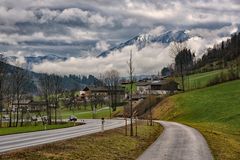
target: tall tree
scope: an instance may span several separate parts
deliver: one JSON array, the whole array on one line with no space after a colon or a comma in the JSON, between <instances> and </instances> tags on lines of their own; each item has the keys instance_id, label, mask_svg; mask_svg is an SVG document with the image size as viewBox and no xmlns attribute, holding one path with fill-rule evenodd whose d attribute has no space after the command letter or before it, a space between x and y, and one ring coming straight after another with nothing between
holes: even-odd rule
<instances>
[{"instance_id":1,"label":"tall tree","mask_svg":"<svg viewBox=\"0 0 240 160\"><path fill-rule=\"evenodd\" d=\"M1 115L0 120L0 127L2 127L2 122L3 112L2 114L3 110L3 85L5 74L4 59L4 58L1 54L0 57L0 117Z\"/></svg>"},{"instance_id":2,"label":"tall tree","mask_svg":"<svg viewBox=\"0 0 240 160\"><path fill-rule=\"evenodd\" d=\"M126 63L128 63L129 71L130 87L130 98L129 96L130 100L130 136L133 136L133 105L132 101L133 89L133 73L134 71L132 59L132 50L130 53L130 58L128 62Z\"/></svg>"},{"instance_id":3,"label":"tall tree","mask_svg":"<svg viewBox=\"0 0 240 160\"><path fill-rule=\"evenodd\" d=\"M12 113L13 111L12 104L14 100L14 96L12 83L13 81L11 76L10 75L6 75L6 77L4 81L4 85L3 87L5 99L7 104L7 108L9 112L9 127L12 127Z\"/></svg>"},{"instance_id":4,"label":"tall tree","mask_svg":"<svg viewBox=\"0 0 240 160\"><path fill-rule=\"evenodd\" d=\"M182 50L176 55L175 60L175 68L177 72L178 73L180 74L182 82L182 90L185 91L185 89L184 76L186 75L193 65L193 62L194 54L192 54L190 50L186 48L185 48Z\"/></svg>"},{"instance_id":5,"label":"tall tree","mask_svg":"<svg viewBox=\"0 0 240 160\"><path fill-rule=\"evenodd\" d=\"M163 76L167 76L171 75L171 71L169 67L164 67L161 71L161 75Z\"/></svg>"},{"instance_id":6,"label":"tall tree","mask_svg":"<svg viewBox=\"0 0 240 160\"><path fill-rule=\"evenodd\" d=\"M54 105L54 109L55 125L57 122L57 110L59 106L59 97L62 91L62 80L60 76L56 75L52 74L54 75L51 75L51 79L52 87L51 85L52 91L51 90L52 94L52 101Z\"/></svg>"},{"instance_id":7,"label":"tall tree","mask_svg":"<svg viewBox=\"0 0 240 160\"><path fill-rule=\"evenodd\" d=\"M118 71L113 69L114 70L110 70L105 72L103 77L104 77L103 79L104 83L108 89L108 90L110 97L111 107L113 110L114 111L116 110L118 95L119 80L120 78L119 73Z\"/></svg>"},{"instance_id":8,"label":"tall tree","mask_svg":"<svg viewBox=\"0 0 240 160\"><path fill-rule=\"evenodd\" d=\"M172 44L171 42L169 53L170 53L170 57L172 57L175 62L176 57L178 54L180 52L186 48L186 43L184 42L173 42ZM182 77L181 81L182 80L183 89L184 87L184 78ZM175 69L175 74L178 74L176 70Z\"/></svg>"},{"instance_id":9,"label":"tall tree","mask_svg":"<svg viewBox=\"0 0 240 160\"><path fill-rule=\"evenodd\" d=\"M52 91L51 89L52 85L51 78L49 75L45 74L46 75L42 75L39 80L39 88L40 86L39 90L41 94L42 95L45 102L46 108L47 118L47 122L50 126L51 125L52 119L52 115L51 98Z\"/></svg>"},{"instance_id":10,"label":"tall tree","mask_svg":"<svg viewBox=\"0 0 240 160\"><path fill-rule=\"evenodd\" d=\"M21 108L21 126L23 126L23 120L24 112L27 109L22 106L20 109L20 102L23 98L23 96L26 92L26 84L29 78L28 72L25 70L21 68L15 68L12 75L13 83L13 90L17 104L17 111L16 126L18 126L19 118L19 111ZM19 63L18 66L21 66Z\"/></svg>"}]
</instances>

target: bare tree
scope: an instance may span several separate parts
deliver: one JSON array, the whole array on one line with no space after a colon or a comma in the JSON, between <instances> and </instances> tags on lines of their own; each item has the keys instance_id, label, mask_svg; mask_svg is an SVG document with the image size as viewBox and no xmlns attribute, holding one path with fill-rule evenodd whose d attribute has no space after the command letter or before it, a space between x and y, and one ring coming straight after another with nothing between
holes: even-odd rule
<instances>
[{"instance_id":1,"label":"bare tree","mask_svg":"<svg viewBox=\"0 0 240 160\"><path fill-rule=\"evenodd\" d=\"M18 126L19 118L19 112L20 106L20 102L24 95L26 90L26 84L29 77L28 76L28 72L25 70L21 68L15 68L12 75L13 83L13 92L15 96L14 96L17 102L17 114L16 123L16 127ZM23 126L23 119L25 108L22 107L21 110L21 126ZM20 64L17 65L20 66Z\"/></svg>"},{"instance_id":2,"label":"bare tree","mask_svg":"<svg viewBox=\"0 0 240 160\"><path fill-rule=\"evenodd\" d=\"M41 88L39 88L41 95L42 95L45 102L46 107L47 119L49 125L51 125L52 117L51 100L51 96L52 92L51 87L52 87L51 78L49 75L45 74L39 79L39 87Z\"/></svg>"},{"instance_id":3,"label":"bare tree","mask_svg":"<svg viewBox=\"0 0 240 160\"><path fill-rule=\"evenodd\" d=\"M12 104L14 100L14 96L12 82L12 77L10 75L6 75L6 77L4 81L4 84L3 89L5 98L7 105L7 106L9 113L9 127L12 127L12 115L13 109L11 104Z\"/></svg>"},{"instance_id":4,"label":"bare tree","mask_svg":"<svg viewBox=\"0 0 240 160\"><path fill-rule=\"evenodd\" d=\"M119 73L118 71L113 69L114 70L107 71L105 72L103 78L104 76L103 80L105 85L108 89L108 90L110 97L111 107L113 110L114 111L116 110L118 95L119 80L120 78Z\"/></svg>"},{"instance_id":5,"label":"bare tree","mask_svg":"<svg viewBox=\"0 0 240 160\"><path fill-rule=\"evenodd\" d=\"M62 91L62 84L61 77L57 75L53 75L55 74L49 75L45 74L39 79L40 83L40 92L42 95L44 99L46 106L47 116L48 124L51 125L52 121L52 108L54 108L55 124L57 123L57 109L59 106L59 97Z\"/></svg>"},{"instance_id":6,"label":"bare tree","mask_svg":"<svg viewBox=\"0 0 240 160\"><path fill-rule=\"evenodd\" d=\"M62 91L62 84L61 77L60 77L56 75L51 75L52 87L51 85L52 91L52 101L54 105L55 123L56 125L57 121L57 109L59 106L59 96Z\"/></svg>"},{"instance_id":7,"label":"bare tree","mask_svg":"<svg viewBox=\"0 0 240 160\"><path fill-rule=\"evenodd\" d=\"M175 62L175 58L179 52L186 48L187 48L187 46L186 42L174 42L172 43L171 43L169 51L170 56Z\"/></svg>"},{"instance_id":8,"label":"bare tree","mask_svg":"<svg viewBox=\"0 0 240 160\"><path fill-rule=\"evenodd\" d=\"M187 50L186 43L184 42L179 42L181 43L175 42L171 45L169 52L170 52L170 56L174 59L175 63L175 70L177 74L177 76L181 76L182 90L185 91L185 87L184 76L186 75L186 71L188 71L193 65L194 56L188 48Z\"/></svg>"},{"instance_id":9,"label":"bare tree","mask_svg":"<svg viewBox=\"0 0 240 160\"><path fill-rule=\"evenodd\" d=\"M0 120L0 127L2 127L2 122L3 112L2 114L3 110L3 85L5 74L4 59L2 55L0 55L0 117L1 115Z\"/></svg>"},{"instance_id":10,"label":"bare tree","mask_svg":"<svg viewBox=\"0 0 240 160\"><path fill-rule=\"evenodd\" d=\"M128 63L127 61L127 63L129 67L129 71L130 87L130 98L129 96L130 100L130 136L133 136L133 105L132 101L133 89L133 73L134 71L132 59L132 50L130 53L130 58Z\"/></svg>"}]
</instances>

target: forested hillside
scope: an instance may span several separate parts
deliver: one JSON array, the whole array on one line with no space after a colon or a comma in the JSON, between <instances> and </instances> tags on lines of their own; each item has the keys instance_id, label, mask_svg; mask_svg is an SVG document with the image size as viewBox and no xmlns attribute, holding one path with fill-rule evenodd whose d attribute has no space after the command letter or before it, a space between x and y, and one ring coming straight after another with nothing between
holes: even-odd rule
<instances>
[{"instance_id":1,"label":"forested hillside","mask_svg":"<svg viewBox=\"0 0 240 160\"><path fill-rule=\"evenodd\" d=\"M203 55L201 59L198 59L194 67L195 70L206 71L221 69L230 65L234 64L233 60L234 61L239 63L240 59L240 33L234 33L231 38L226 41L222 41L221 43L217 44L212 48L210 48L208 49L206 54Z\"/></svg>"},{"instance_id":2,"label":"forested hillside","mask_svg":"<svg viewBox=\"0 0 240 160\"><path fill-rule=\"evenodd\" d=\"M38 84L40 78L47 75L48 74L38 73L37 73L23 69L19 67L14 66L1 61L0 60L0 64L1 70L4 72L5 78L6 76L5 81L9 81L10 80L12 76L10 75L15 75L16 73L20 73L25 75L27 77L27 81L25 84L25 86L27 90L27 92L36 93ZM88 85L94 85L100 82L99 81L99 80L93 76L92 75L86 76L67 75L69 76L64 75L66 76L58 76L60 79L62 85L62 89L65 90L75 90L80 89Z\"/></svg>"}]
</instances>

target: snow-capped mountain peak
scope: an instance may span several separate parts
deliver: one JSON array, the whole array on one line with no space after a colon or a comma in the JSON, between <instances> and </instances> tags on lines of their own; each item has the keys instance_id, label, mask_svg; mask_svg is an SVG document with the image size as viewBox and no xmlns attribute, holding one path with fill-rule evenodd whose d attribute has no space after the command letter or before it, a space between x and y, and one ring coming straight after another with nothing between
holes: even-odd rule
<instances>
[{"instance_id":1,"label":"snow-capped mountain peak","mask_svg":"<svg viewBox=\"0 0 240 160\"><path fill-rule=\"evenodd\" d=\"M170 44L172 42L182 42L187 40L192 37L189 35L187 30L182 30L178 31L168 31L162 34L158 35L154 35L146 33L136 36L129 40L114 47L108 50L101 53L98 57L105 57L113 51L121 50L123 48L127 46L134 45L136 45L139 50L140 50L149 44L154 43Z\"/></svg>"}]
</instances>

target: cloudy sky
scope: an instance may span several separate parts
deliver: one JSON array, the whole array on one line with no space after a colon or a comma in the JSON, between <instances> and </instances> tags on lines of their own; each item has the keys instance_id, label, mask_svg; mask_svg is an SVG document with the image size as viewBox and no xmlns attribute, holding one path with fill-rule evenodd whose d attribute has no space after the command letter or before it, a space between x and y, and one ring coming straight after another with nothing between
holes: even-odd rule
<instances>
[{"instance_id":1,"label":"cloudy sky","mask_svg":"<svg viewBox=\"0 0 240 160\"><path fill-rule=\"evenodd\" d=\"M55 72L65 74L69 73L82 74L96 74L104 70L113 68L120 70L121 74L126 74L127 70L126 63L130 49L134 51L136 74L140 74L157 72L164 65L170 63L170 59L167 55L167 48L158 44L153 44L139 51L132 46L132 48L125 48L121 53L117 53L104 58L95 58L95 56L104 51L139 34L151 32L158 34L168 30L175 30L186 29L194 33L202 36L205 40L189 40L192 48L199 51L208 44L215 43L222 39L229 37L231 33L238 31L240 20L240 1L236 0L169 0L87 0L4 0L0 0L0 53L7 55L14 55L19 57L31 55L38 55L55 54L61 56L68 57L68 61L55 63L47 62L32 67L34 71L43 72ZM149 63L142 65L147 60Z\"/></svg>"}]
</instances>

